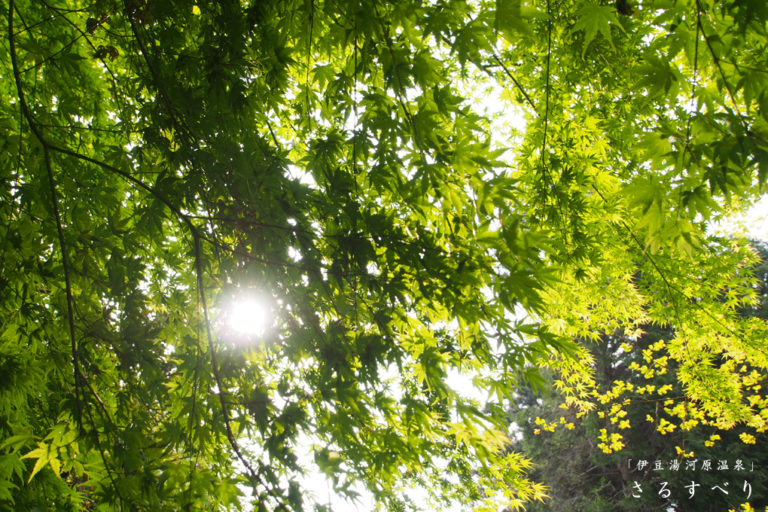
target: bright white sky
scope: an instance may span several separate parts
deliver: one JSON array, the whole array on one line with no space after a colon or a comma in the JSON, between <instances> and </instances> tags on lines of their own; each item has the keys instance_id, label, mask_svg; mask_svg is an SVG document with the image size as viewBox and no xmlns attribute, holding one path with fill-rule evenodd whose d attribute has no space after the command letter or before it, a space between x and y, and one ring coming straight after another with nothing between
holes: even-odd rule
<instances>
[{"instance_id":1,"label":"bright white sky","mask_svg":"<svg viewBox=\"0 0 768 512\"><path fill-rule=\"evenodd\" d=\"M715 234L726 234L728 233L741 234L748 238L759 240L768 243L768 194L763 194L746 212L729 215L721 222L715 223L711 226L710 231Z\"/></svg>"}]
</instances>

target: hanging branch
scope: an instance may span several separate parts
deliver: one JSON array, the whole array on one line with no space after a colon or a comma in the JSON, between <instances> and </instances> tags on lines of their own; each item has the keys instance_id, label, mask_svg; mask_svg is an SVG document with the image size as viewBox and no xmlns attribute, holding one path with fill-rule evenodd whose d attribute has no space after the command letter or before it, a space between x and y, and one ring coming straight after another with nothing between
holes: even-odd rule
<instances>
[{"instance_id":1,"label":"hanging branch","mask_svg":"<svg viewBox=\"0 0 768 512\"><path fill-rule=\"evenodd\" d=\"M197 294L196 321L196 333L195 337L196 345L195 364L193 377L192 396L192 404L189 419L189 434L187 442L189 446L193 446L193 435L198 430L199 425L195 418L196 414L197 402L199 383L199 372L202 358L201 357L202 349L200 341L201 337L200 328L200 311L201 307L200 300L200 293ZM195 452L194 462L190 459L189 478L189 484L185 494L188 501L186 507L186 511L191 511L191 504L192 502L190 497L193 489L193 478L201 450L198 448Z\"/></svg>"},{"instance_id":2,"label":"hanging branch","mask_svg":"<svg viewBox=\"0 0 768 512\"><path fill-rule=\"evenodd\" d=\"M13 27L13 14L15 10L14 0L10 0L8 20L9 24L9 40L11 61L20 105L23 116L29 125L31 130L42 146L53 210L57 228L57 235L62 256L62 264L64 272L67 312L68 332L71 345L71 352L73 363L73 375L75 386L76 419L80 435L84 435L83 412L87 415L93 427L97 426L89 407L84 407L84 400L82 388L84 384L99 406L99 411L105 421L110 425L115 424L99 395L84 376L80 367L80 360L74 321L74 301L72 292L71 271L68 248L64 238L64 231L51 158L51 151L63 152L57 147L48 142L35 122L27 103L21 80L18 66ZM109 479L119 499L124 503L128 502L117 486L113 472L108 463L106 455L99 436L96 431L95 441Z\"/></svg>"},{"instance_id":3,"label":"hanging branch","mask_svg":"<svg viewBox=\"0 0 768 512\"><path fill-rule=\"evenodd\" d=\"M189 218L176 206L148 185L128 173L110 165L74 151L54 145L48 142L38 128L27 105L18 69L13 31L14 0L10 0L9 13L9 37L12 63L19 99L23 113L32 131L43 147L57 228L64 269L67 300L68 321L74 366L75 392L78 426L83 433L81 393L80 389L82 376L79 366L79 359L75 334L73 302L68 251L66 246L50 156L51 151L71 156L91 163L120 176L144 190L162 202L191 232L195 245L195 263L205 319L206 328L211 354L213 374L219 388L219 397L228 440L234 452L249 472L253 481L263 485L265 484L244 456L231 429L231 422L224 396L225 392L216 359L206 301L203 286L200 244L201 235ZM103 458L105 452L100 448Z\"/></svg>"},{"instance_id":4,"label":"hanging branch","mask_svg":"<svg viewBox=\"0 0 768 512\"><path fill-rule=\"evenodd\" d=\"M551 77L550 66L551 59L552 25L550 5L549 0L547 0L548 30L548 40L547 45L545 91L545 108L543 118L543 136L540 154L541 163L544 174L549 181L554 193L557 187L549 168L548 160L546 157L546 151L548 131L548 120L549 114L551 86L550 81ZM564 223L566 219L561 200L557 197L555 197L556 206L559 214L563 238L566 248L568 247L568 233L567 228Z\"/></svg>"},{"instance_id":5,"label":"hanging branch","mask_svg":"<svg viewBox=\"0 0 768 512\"><path fill-rule=\"evenodd\" d=\"M699 29L712 57L725 88L730 98L737 117L744 130L744 133L751 138L754 138L765 144L767 142L762 137L751 130L747 124L744 117L741 112L733 90L727 78L721 65L721 60L715 51L709 38L703 27L700 16L697 16L697 29ZM696 5L699 12L703 11L703 7L700 2L700 0L696 0ZM737 67L738 71L738 65L734 63L729 63Z\"/></svg>"},{"instance_id":6,"label":"hanging branch","mask_svg":"<svg viewBox=\"0 0 768 512\"><path fill-rule=\"evenodd\" d=\"M176 115L174 107L165 89L157 71L149 58L149 53L147 48L140 36L138 28L132 16L128 16L131 29L135 40L139 48L139 52L145 62L150 75L166 108L177 133L182 137L186 138L188 142L194 149L198 149L197 140L193 135L190 128Z\"/></svg>"},{"instance_id":7,"label":"hanging branch","mask_svg":"<svg viewBox=\"0 0 768 512\"><path fill-rule=\"evenodd\" d=\"M704 30L700 15L703 10L700 0L696 0L697 14L697 29L700 30L706 44L716 66L733 105L736 113L740 120L747 134L749 131L741 115L739 107L732 89L728 81L720 64L720 60L713 47L709 38Z\"/></svg>"},{"instance_id":8,"label":"hanging branch","mask_svg":"<svg viewBox=\"0 0 768 512\"><path fill-rule=\"evenodd\" d=\"M405 89L397 69L394 51L391 38L382 18L379 12L378 7L374 5L374 12L379 23L383 34L388 51L392 60L393 69L393 73L397 81L398 89L396 92L396 96L405 116L413 131L417 145L422 146L418 142L419 138L417 129L410 110L404 100Z\"/></svg>"},{"instance_id":9,"label":"hanging branch","mask_svg":"<svg viewBox=\"0 0 768 512\"><path fill-rule=\"evenodd\" d=\"M174 105L162 79L158 71L150 60L147 46L142 39L137 25L133 16L129 16L129 21L132 33L139 48L139 52L142 56L145 62L151 78L167 110L176 131L180 136L193 151L193 153L200 150L199 138L194 134L192 129L181 114L176 113L177 110ZM198 172L206 178L209 177L203 172L201 172L195 160L190 157L187 161L193 169ZM208 225L214 240L218 238L217 231L213 223L209 220ZM202 194L207 203L207 191L203 189ZM150 37L150 45L155 38Z\"/></svg>"},{"instance_id":10,"label":"hanging branch","mask_svg":"<svg viewBox=\"0 0 768 512\"><path fill-rule=\"evenodd\" d=\"M107 456L99 436L95 434L95 441L97 450L98 450L104 465L107 475L118 498L124 503L129 502L123 495L116 481L112 470L107 462ZM86 408L86 412L92 424L95 424L93 416L90 409ZM135 506L135 502L131 504Z\"/></svg>"},{"instance_id":11,"label":"hanging branch","mask_svg":"<svg viewBox=\"0 0 768 512\"><path fill-rule=\"evenodd\" d=\"M356 191L358 196L360 195L359 186L357 175L358 174L357 163L357 134L359 125L359 121L357 101L358 62L358 40L357 17L355 14L354 19L354 54L353 85L352 98L355 123L352 136L352 154L353 176ZM355 275L353 286L354 304L355 330L357 329L359 320L358 313L358 277Z\"/></svg>"},{"instance_id":12,"label":"hanging branch","mask_svg":"<svg viewBox=\"0 0 768 512\"><path fill-rule=\"evenodd\" d=\"M61 48L43 59L28 67L20 71L17 71L18 74L22 74L37 68L50 61L51 61L73 46L77 41L84 36L80 35L71 40ZM10 40L10 34L9 37Z\"/></svg>"},{"instance_id":13,"label":"hanging branch","mask_svg":"<svg viewBox=\"0 0 768 512\"><path fill-rule=\"evenodd\" d=\"M105 163L69 150L47 143L44 138L40 140L51 150L66 154L97 165L108 171L119 175L143 189L159 200L172 211L175 215L190 231L194 240L196 252L196 266L198 283L202 283L202 267L199 259L200 253L199 243L201 239L205 239L187 216L182 213L176 206L163 196L159 194L151 187L127 173ZM228 440L233 450L257 483L264 484L258 475L244 457L240 448L232 432L230 424L231 423L223 394L224 393L215 356L206 300L204 296L204 291L201 287L202 301L206 327L210 347L214 377L219 387L219 396L224 417Z\"/></svg>"},{"instance_id":14,"label":"hanging branch","mask_svg":"<svg viewBox=\"0 0 768 512\"><path fill-rule=\"evenodd\" d=\"M231 421L225 397L226 389L220 375L213 338L211 330L207 301L205 294L202 265L202 253L200 245L200 236L193 231L195 258L195 265L198 287L198 291L203 310L204 320L209 347L212 369L215 381L218 388L218 396L225 426L226 436L230 445L238 458L249 473L252 480L264 485L259 475L244 456L234 435L231 426Z\"/></svg>"},{"instance_id":15,"label":"hanging branch","mask_svg":"<svg viewBox=\"0 0 768 512\"><path fill-rule=\"evenodd\" d=\"M701 11L697 9L697 15L696 32L694 53L693 74L693 81L690 101L689 104L689 113L687 121L685 150L689 151L690 140L691 136L691 126L694 108L695 95L698 79L698 60L701 26L700 17Z\"/></svg>"},{"instance_id":16,"label":"hanging branch","mask_svg":"<svg viewBox=\"0 0 768 512\"><path fill-rule=\"evenodd\" d=\"M306 99L306 107L307 125L311 129L310 103L309 80L311 61L312 43L314 27L314 13L315 9L314 0L310 0L309 23L309 32L307 45L306 60L305 85Z\"/></svg>"},{"instance_id":17,"label":"hanging branch","mask_svg":"<svg viewBox=\"0 0 768 512\"><path fill-rule=\"evenodd\" d=\"M662 280L667 291L668 297L672 306L678 329L682 329L683 324L678 304L673 293L683 294L680 289L672 285L664 271L659 266L655 259L626 221L622 220L618 223L627 232L634 243ZM702 311L708 317L727 331L732 335L737 336L738 334L726 325L699 302L693 302L694 307ZM596 185L592 183L592 188L605 203L609 204L607 199ZM693 357L687 342L685 342L684 347L689 356ZM692 370L700 377L700 370L696 367ZM687 339L683 332L683 340Z\"/></svg>"},{"instance_id":18,"label":"hanging branch","mask_svg":"<svg viewBox=\"0 0 768 512\"><path fill-rule=\"evenodd\" d=\"M16 55L15 36L13 30L13 19L15 7L15 0L9 0L8 23L10 54L17 92L22 112L29 125L31 130L42 146L52 204L55 218L64 274L67 311L67 318L72 357L75 388L75 397L77 421L80 434L84 433L82 414L81 391L81 375L77 343L75 332L73 300L68 249L65 241L57 190L52 168L50 153L51 148L34 122L23 89Z\"/></svg>"},{"instance_id":19,"label":"hanging branch","mask_svg":"<svg viewBox=\"0 0 768 512\"><path fill-rule=\"evenodd\" d=\"M548 122L550 95L550 72L551 50L552 28L552 21L550 17L548 20L548 41L546 61L546 78L545 91L546 93L545 102L543 138L541 152L540 156L546 170L547 167L545 159L545 152L547 140ZM547 0L547 11L548 17L551 16L549 0Z\"/></svg>"},{"instance_id":20,"label":"hanging branch","mask_svg":"<svg viewBox=\"0 0 768 512\"><path fill-rule=\"evenodd\" d=\"M523 87L510 70L503 62L495 51L492 51L492 57L502 69L509 79L510 78L518 90L524 97L531 108L535 116L539 117L540 115L535 105L525 89ZM471 57L467 60L472 63L477 69L482 71L492 78L496 78L491 70L493 66L487 65L476 61ZM441 40L448 46L452 48L453 44L446 36L442 35ZM467 16L472 21L476 20L470 16Z\"/></svg>"}]
</instances>

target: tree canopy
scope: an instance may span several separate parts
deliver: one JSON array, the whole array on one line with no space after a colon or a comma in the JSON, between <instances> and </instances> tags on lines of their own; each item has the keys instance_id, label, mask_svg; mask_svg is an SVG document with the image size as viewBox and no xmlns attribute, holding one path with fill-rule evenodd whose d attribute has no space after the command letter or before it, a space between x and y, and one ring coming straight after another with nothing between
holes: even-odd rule
<instances>
[{"instance_id":1,"label":"tree canopy","mask_svg":"<svg viewBox=\"0 0 768 512\"><path fill-rule=\"evenodd\" d=\"M563 395L555 392L538 397L531 389L520 392L512 412L520 433L514 447L537 464L529 476L547 486L548 500L532 503L525 508L532 511L563 510L595 511L614 510L642 510L709 511L746 510L741 505L747 502L758 510L768 505L764 469L768 456L765 451L765 433L755 435L743 426L725 430L701 421L693 414L681 423L680 412L688 409L675 362L663 363L653 356L674 333L671 326L642 325L643 334L634 340L620 331L606 333L597 340L581 340L593 356L596 387L604 397L592 411L578 411L564 407ZM609 449L600 440L609 429L622 433L626 447L619 451ZM758 290L761 307L745 309L742 314L765 317L768 287L764 281ZM763 276L768 267L764 245L761 250L762 262L758 270ZM644 366L653 359L655 372L637 371L640 365ZM681 457L675 447L680 447L691 456ZM745 435L755 437L748 444L741 441Z\"/></svg>"},{"instance_id":2,"label":"tree canopy","mask_svg":"<svg viewBox=\"0 0 768 512\"><path fill-rule=\"evenodd\" d=\"M768 5L761 0L699 0L395 1L355 0L213 1L149 0L3 0L6 26L0 73L0 310L0 502L2 506L75 510L325 510L326 501L303 488L303 471L326 473L336 492L353 496L364 486L383 510L411 510L410 486L426 488L437 503L492 510L542 497L542 487L525 477L530 461L510 450L505 405L519 385L544 386L539 368L550 367L569 406L586 410L607 397L597 387L590 349L573 341L620 330L632 338L646 324L670 326L674 334L637 371L653 372L674 360L688 415L719 428L767 429L765 320L739 314L756 303L755 253L745 241L708 235L707 224L727 209L747 203L763 190L768 169L768 97L766 72ZM246 295L259 298L271 319L259 334L240 334L225 322L229 306ZM478 106L485 88L498 92L504 108L526 120L518 131ZM467 375L492 398L487 405L468 398L449 383L456 373ZM606 451L623 447L621 431L604 432Z\"/></svg>"}]
</instances>

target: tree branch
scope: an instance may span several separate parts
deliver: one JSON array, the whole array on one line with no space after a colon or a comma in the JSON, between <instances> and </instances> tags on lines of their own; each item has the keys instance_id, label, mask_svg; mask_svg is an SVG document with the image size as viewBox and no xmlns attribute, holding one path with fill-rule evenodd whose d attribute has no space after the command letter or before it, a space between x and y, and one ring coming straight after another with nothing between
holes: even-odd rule
<instances>
[{"instance_id":1,"label":"tree branch","mask_svg":"<svg viewBox=\"0 0 768 512\"><path fill-rule=\"evenodd\" d=\"M218 388L218 395L220 406L224 421L226 436L231 447L240 461L248 471L252 480L260 484L265 485L257 472L253 468L248 460L244 456L234 435L231 426L231 421L225 397L226 389L220 375L210 324L207 302L204 285L202 265L202 253L200 245L200 237L193 233L194 239L195 265L198 287L198 291L203 310L206 333L209 345L212 369L215 381Z\"/></svg>"},{"instance_id":2,"label":"tree branch","mask_svg":"<svg viewBox=\"0 0 768 512\"><path fill-rule=\"evenodd\" d=\"M42 146L56 225L64 273L68 325L74 376L76 412L79 432L82 436L84 432L82 416L81 389L81 372L79 366L78 348L75 333L73 300L68 251L64 237L64 233L56 186L53 174L50 152L50 147L35 123L27 103L21 80L16 53L15 38L13 30L13 18L15 7L15 0L9 0L8 25L10 54L17 92L22 112L28 123L31 130Z\"/></svg>"},{"instance_id":3,"label":"tree branch","mask_svg":"<svg viewBox=\"0 0 768 512\"><path fill-rule=\"evenodd\" d=\"M514 84L522 95L523 95L527 102L531 107L535 115L539 115L537 110L532 100L525 90L519 82L514 76L505 64L501 61L499 57L494 52L493 58L501 67L507 76L512 80Z\"/></svg>"}]
</instances>

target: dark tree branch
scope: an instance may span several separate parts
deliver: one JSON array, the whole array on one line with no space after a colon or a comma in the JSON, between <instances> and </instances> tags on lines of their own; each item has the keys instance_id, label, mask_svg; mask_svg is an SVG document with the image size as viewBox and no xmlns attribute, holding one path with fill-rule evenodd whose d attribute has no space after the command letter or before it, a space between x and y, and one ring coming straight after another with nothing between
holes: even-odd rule
<instances>
[{"instance_id":1,"label":"dark tree branch","mask_svg":"<svg viewBox=\"0 0 768 512\"><path fill-rule=\"evenodd\" d=\"M694 108L695 94L697 85L698 59L701 27L700 16L701 12L697 9L696 38L694 52L693 75L693 81L690 101L689 104L689 110L686 128L686 137L685 150L689 151L690 140L691 136L691 127Z\"/></svg>"},{"instance_id":2,"label":"dark tree branch","mask_svg":"<svg viewBox=\"0 0 768 512\"><path fill-rule=\"evenodd\" d=\"M715 51L710 40L703 27L700 16L697 19L697 26L701 33L712 57L721 78L731 100L736 116L743 128L746 135L751 139L748 140L756 139L765 144L766 140L751 130L745 120L745 116L742 115L734 93L721 65L721 60ZM700 0L696 0L697 8L699 12L704 10ZM738 68L737 63L728 63L732 65Z\"/></svg>"},{"instance_id":3,"label":"dark tree branch","mask_svg":"<svg viewBox=\"0 0 768 512\"><path fill-rule=\"evenodd\" d=\"M525 90L508 68L494 52L493 58L501 67L505 73L512 81L518 90L524 97L532 109L535 115L539 115L537 110L532 100ZM546 92L549 92L548 88ZM549 65L549 58L548 61Z\"/></svg>"},{"instance_id":4,"label":"dark tree branch","mask_svg":"<svg viewBox=\"0 0 768 512\"><path fill-rule=\"evenodd\" d=\"M548 165L545 156L545 152L547 143L548 121L550 97L550 72L551 50L552 28L552 24L549 0L547 0L548 30L548 41L546 61L546 75L545 94L546 92L545 102L543 134L543 138L541 152L540 156L545 169L547 169ZM550 175L550 181L554 182Z\"/></svg>"},{"instance_id":5,"label":"dark tree branch","mask_svg":"<svg viewBox=\"0 0 768 512\"><path fill-rule=\"evenodd\" d=\"M36 125L27 104L18 66L13 28L13 19L15 8L15 0L9 0L8 26L10 53L17 93L23 114L27 121L31 130L42 146L48 179L52 205L56 223L57 233L62 259L62 264L64 272L67 313L67 318L72 357L75 388L76 413L79 431L82 436L84 432L82 414L81 391L81 375L77 343L75 332L73 300L68 250L65 240L61 214L50 154L51 148Z\"/></svg>"},{"instance_id":6,"label":"dark tree branch","mask_svg":"<svg viewBox=\"0 0 768 512\"><path fill-rule=\"evenodd\" d=\"M259 475L253 468L244 455L235 437L231 427L231 421L225 395L227 391L220 374L216 354L210 323L207 302L204 285L202 265L202 253L200 243L200 237L193 233L194 239L195 263L199 297L202 305L207 338L208 339L212 369L215 381L218 388L218 395L220 406L224 421L226 436L231 447L240 461L245 467L253 481L263 485L264 483Z\"/></svg>"}]
</instances>

